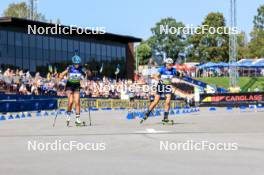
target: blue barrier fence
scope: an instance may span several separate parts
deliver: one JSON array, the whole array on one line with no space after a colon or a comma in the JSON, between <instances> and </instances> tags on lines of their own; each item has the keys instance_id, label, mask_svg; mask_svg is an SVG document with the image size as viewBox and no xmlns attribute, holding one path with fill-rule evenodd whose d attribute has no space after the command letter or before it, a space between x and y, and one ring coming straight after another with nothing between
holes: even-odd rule
<instances>
[{"instance_id":1,"label":"blue barrier fence","mask_svg":"<svg viewBox=\"0 0 264 175\"><path fill-rule=\"evenodd\" d=\"M7 94L1 94L0 97L0 112L16 112L31 111L50 110L57 109L58 105L57 104L57 97L47 96L42 96L44 95L39 96L29 95L21 95L11 94L5 95Z\"/></svg>"}]
</instances>

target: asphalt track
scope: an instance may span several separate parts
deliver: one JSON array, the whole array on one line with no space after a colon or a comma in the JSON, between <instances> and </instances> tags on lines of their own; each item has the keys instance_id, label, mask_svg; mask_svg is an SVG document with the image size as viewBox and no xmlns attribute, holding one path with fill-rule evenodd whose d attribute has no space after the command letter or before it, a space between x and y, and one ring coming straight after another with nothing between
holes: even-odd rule
<instances>
[{"instance_id":1,"label":"asphalt track","mask_svg":"<svg viewBox=\"0 0 264 175\"><path fill-rule=\"evenodd\" d=\"M37 118L35 117L23 119L0 121L0 174L17 175L37 175L66 174L117 175L135 175L144 174L159 175L163 174L200 175L258 175L262 175L264 171L264 112L241 112L237 109L233 111L227 111L224 109L217 109L217 111L210 111L205 107L199 112L174 116L175 125L164 125L160 124L161 117L151 118L141 125L139 123L139 119L127 120L125 111L95 111L91 112L93 126L79 127L74 126L68 127L65 126L65 117L62 115L57 118L56 126L52 128L53 116L43 117ZM28 150L28 142L35 143L53 143L57 141L64 143L75 141L79 143L90 143L90 145L103 144L105 149L101 150L55 150L39 151ZM233 143L237 144L237 150L212 150L208 149L200 150L178 150L172 149L168 150L160 149L160 144L166 142L172 145L189 142L196 143L200 143L204 141L208 143ZM82 113L82 119L89 122L88 113Z\"/></svg>"}]
</instances>

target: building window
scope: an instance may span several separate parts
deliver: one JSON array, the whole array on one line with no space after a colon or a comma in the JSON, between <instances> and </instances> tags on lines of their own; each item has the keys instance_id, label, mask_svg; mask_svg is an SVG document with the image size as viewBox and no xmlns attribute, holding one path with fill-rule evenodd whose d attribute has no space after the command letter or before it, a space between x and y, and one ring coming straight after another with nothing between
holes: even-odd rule
<instances>
[{"instance_id":1,"label":"building window","mask_svg":"<svg viewBox=\"0 0 264 175\"><path fill-rule=\"evenodd\" d=\"M8 35L8 45L14 45L14 32L10 32L9 30Z\"/></svg>"},{"instance_id":2,"label":"building window","mask_svg":"<svg viewBox=\"0 0 264 175\"><path fill-rule=\"evenodd\" d=\"M62 59L65 61L67 61L68 54L67 50L68 51L67 47L68 43L67 45L67 39L63 39L61 40L62 42Z\"/></svg>"},{"instance_id":3,"label":"building window","mask_svg":"<svg viewBox=\"0 0 264 175\"><path fill-rule=\"evenodd\" d=\"M91 46L89 42L86 42L85 45L85 50L86 54L90 54L91 52Z\"/></svg>"},{"instance_id":4,"label":"building window","mask_svg":"<svg viewBox=\"0 0 264 175\"><path fill-rule=\"evenodd\" d=\"M121 49L121 54L122 58L125 58L126 56L126 49L127 48L123 47Z\"/></svg>"},{"instance_id":5,"label":"building window","mask_svg":"<svg viewBox=\"0 0 264 175\"><path fill-rule=\"evenodd\" d=\"M56 50L59 51L61 50L61 39L57 38L55 39L56 45Z\"/></svg>"},{"instance_id":6,"label":"building window","mask_svg":"<svg viewBox=\"0 0 264 175\"><path fill-rule=\"evenodd\" d=\"M34 48L36 47L35 36L36 35L29 35L29 47Z\"/></svg>"},{"instance_id":7,"label":"building window","mask_svg":"<svg viewBox=\"0 0 264 175\"><path fill-rule=\"evenodd\" d=\"M43 46L42 42L43 38L42 40L43 37L40 35L36 35L36 46L34 47L38 48L36 50L36 59L38 60L42 60L43 58L42 54L43 52Z\"/></svg>"},{"instance_id":8,"label":"building window","mask_svg":"<svg viewBox=\"0 0 264 175\"><path fill-rule=\"evenodd\" d=\"M22 46L16 46L15 49L15 55L16 59L22 59L23 55L22 50Z\"/></svg>"},{"instance_id":9,"label":"building window","mask_svg":"<svg viewBox=\"0 0 264 175\"><path fill-rule=\"evenodd\" d=\"M29 48L28 47L24 47L23 45L23 59L25 60L29 60ZM24 62L23 65L25 65Z\"/></svg>"},{"instance_id":10,"label":"building window","mask_svg":"<svg viewBox=\"0 0 264 175\"><path fill-rule=\"evenodd\" d=\"M42 49L42 36L38 35L36 37L36 47L40 49Z\"/></svg>"},{"instance_id":11,"label":"building window","mask_svg":"<svg viewBox=\"0 0 264 175\"><path fill-rule=\"evenodd\" d=\"M78 51L77 52L78 54L80 50L79 47L79 42L78 41L74 41L74 52Z\"/></svg>"},{"instance_id":12,"label":"building window","mask_svg":"<svg viewBox=\"0 0 264 175\"><path fill-rule=\"evenodd\" d=\"M61 44L62 46L61 41L61 39L60 38L56 38L55 41L56 48L55 46L56 50L56 62L62 62L63 60L61 50L62 52Z\"/></svg>"},{"instance_id":13,"label":"building window","mask_svg":"<svg viewBox=\"0 0 264 175\"><path fill-rule=\"evenodd\" d=\"M83 63L86 63L85 48L85 43L84 42L80 42L80 47L79 54L81 58Z\"/></svg>"},{"instance_id":14,"label":"building window","mask_svg":"<svg viewBox=\"0 0 264 175\"><path fill-rule=\"evenodd\" d=\"M43 39L43 49L49 49L49 37L44 36Z\"/></svg>"},{"instance_id":15,"label":"building window","mask_svg":"<svg viewBox=\"0 0 264 175\"><path fill-rule=\"evenodd\" d=\"M106 45L102 45L101 53L102 57L102 60L107 60L107 53L106 55L107 51L107 46Z\"/></svg>"},{"instance_id":16,"label":"building window","mask_svg":"<svg viewBox=\"0 0 264 175\"><path fill-rule=\"evenodd\" d=\"M0 30L0 44L8 45L7 44L7 31L2 30L1 32Z\"/></svg>"},{"instance_id":17,"label":"building window","mask_svg":"<svg viewBox=\"0 0 264 175\"><path fill-rule=\"evenodd\" d=\"M96 53L96 48L95 43L91 43L91 56L94 57Z\"/></svg>"},{"instance_id":18,"label":"building window","mask_svg":"<svg viewBox=\"0 0 264 175\"><path fill-rule=\"evenodd\" d=\"M79 53L85 53L85 43L84 42L80 42L80 48Z\"/></svg>"},{"instance_id":19,"label":"building window","mask_svg":"<svg viewBox=\"0 0 264 175\"><path fill-rule=\"evenodd\" d=\"M120 60L121 60L122 55L121 57L122 54L121 51L121 47L119 45L117 48L117 59Z\"/></svg>"},{"instance_id":20,"label":"building window","mask_svg":"<svg viewBox=\"0 0 264 175\"><path fill-rule=\"evenodd\" d=\"M111 55L112 59L116 60L117 55L116 52L117 49L116 46L112 46L111 48L111 52L112 54Z\"/></svg>"},{"instance_id":21,"label":"building window","mask_svg":"<svg viewBox=\"0 0 264 175\"><path fill-rule=\"evenodd\" d=\"M18 46L22 46L22 34L17 32L15 34L15 45Z\"/></svg>"},{"instance_id":22,"label":"building window","mask_svg":"<svg viewBox=\"0 0 264 175\"><path fill-rule=\"evenodd\" d=\"M14 57L10 57L9 56L8 61L4 62L11 65L15 65L15 58Z\"/></svg>"},{"instance_id":23,"label":"building window","mask_svg":"<svg viewBox=\"0 0 264 175\"><path fill-rule=\"evenodd\" d=\"M107 60L111 61L111 52L112 54L111 50L111 46L109 45L107 45L107 55L106 53L107 57Z\"/></svg>"},{"instance_id":24,"label":"building window","mask_svg":"<svg viewBox=\"0 0 264 175\"><path fill-rule=\"evenodd\" d=\"M14 46L10 45L8 45L8 58L9 56L8 60L9 58L12 59L15 57L15 50ZM11 64L11 63L10 62L10 64Z\"/></svg>"},{"instance_id":25,"label":"building window","mask_svg":"<svg viewBox=\"0 0 264 175\"><path fill-rule=\"evenodd\" d=\"M62 39L62 49L63 51L67 51L67 40L66 39Z\"/></svg>"},{"instance_id":26,"label":"building window","mask_svg":"<svg viewBox=\"0 0 264 175\"><path fill-rule=\"evenodd\" d=\"M43 61L45 61L50 60L49 55L49 50L50 52L49 47L49 37L45 36L43 36Z\"/></svg>"},{"instance_id":27,"label":"building window","mask_svg":"<svg viewBox=\"0 0 264 175\"><path fill-rule=\"evenodd\" d=\"M68 40L68 52L73 52L74 51L73 46L73 40Z\"/></svg>"},{"instance_id":28,"label":"building window","mask_svg":"<svg viewBox=\"0 0 264 175\"><path fill-rule=\"evenodd\" d=\"M30 70L30 71L35 72L36 70L36 61L34 60L30 60L30 68L29 66Z\"/></svg>"},{"instance_id":29,"label":"building window","mask_svg":"<svg viewBox=\"0 0 264 175\"><path fill-rule=\"evenodd\" d=\"M102 46L101 44L96 44L96 57L98 60L99 61L101 60L101 56L102 50L101 52Z\"/></svg>"},{"instance_id":30,"label":"building window","mask_svg":"<svg viewBox=\"0 0 264 175\"><path fill-rule=\"evenodd\" d=\"M89 57L91 53L91 47L90 49L91 46L89 42L85 42L85 49L86 57Z\"/></svg>"},{"instance_id":31,"label":"building window","mask_svg":"<svg viewBox=\"0 0 264 175\"><path fill-rule=\"evenodd\" d=\"M55 50L55 39L52 37L50 37L49 42L50 50Z\"/></svg>"},{"instance_id":32,"label":"building window","mask_svg":"<svg viewBox=\"0 0 264 175\"><path fill-rule=\"evenodd\" d=\"M51 63L56 63L56 55L55 51L56 53L55 48L56 50L55 45L55 39L52 37L50 37L49 40L49 48L50 46L49 50L50 54L49 60L50 58Z\"/></svg>"},{"instance_id":33,"label":"building window","mask_svg":"<svg viewBox=\"0 0 264 175\"><path fill-rule=\"evenodd\" d=\"M27 34L22 34L22 46L25 47L29 47L29 39Z\"/></svg>"},{"instance_id":34,"label":"building window","mask_svg":"<svg viewBox=\"0 0 264 175\"><path fill-rule=\"evenodd\" d=\"M23 68L23 60L21 58L17 58L19 59L16 59L16 66L20 68L20 69Z\"/></svg>"},{"instance_id":35,"label":"building window","mask_svg":"<svg viewBox=\"0 0 264 175\"><path fill-rule=\"evenodd\" d=\"M25 70L29 70L30 69L30 65L28 57L26 59L24 56L23 61L23 69ZM23 49L23 53L24 55L24 51Z\"/></svg>"},{"instance_id":36,"label":"building window","mask_svg":"<svg viewBox=\"0 0 264 175\"><path fill-rule=\"evenodd\" d=\"M36 52L35 48L29 48L30 61L31 60L35 60L36 59L36 55L35 54Z\"/></svg>"}]
</instances>

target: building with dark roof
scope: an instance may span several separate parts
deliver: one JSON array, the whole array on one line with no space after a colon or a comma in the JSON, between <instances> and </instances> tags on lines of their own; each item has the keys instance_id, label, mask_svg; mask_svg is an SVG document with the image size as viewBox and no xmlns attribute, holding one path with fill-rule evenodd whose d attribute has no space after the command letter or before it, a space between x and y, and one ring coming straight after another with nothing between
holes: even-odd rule
<instances>
[{"instance_id":1,"label":"building with dark roof","mask_svg":"<svg viewBox=\"0 0 264 175\"><path fill-rule=\"evenodd\" d=\"M67 65L71 63L71 57L77 52L82 59L82 63L90 68L95 74L99 75L101 66L103 63L103 71L100 75L113 76L117 65L120 65L120 70L119 77L128 78L132 79L134 72L134 64L135 60L134 58L133 43L142 41L140 40L142 39L129 36L126 36L109 33L99 34L86 34L85 32L81 34L74 30L69 34L54 34L49 31L44 33L37 33L33 34L33 27L49 29L59 26L60 29L69 28L70 26L61 25L30 20L10 17L0 17L0 64L3 69L8 67L24 69L33 72L37 72L46 73L48 70L48 65L51 65L60 71L62 71ZM88 33L93 30L84 30ZM31 27L30 34L29 33L29 26Z\"/></svg>"}]
</instances>

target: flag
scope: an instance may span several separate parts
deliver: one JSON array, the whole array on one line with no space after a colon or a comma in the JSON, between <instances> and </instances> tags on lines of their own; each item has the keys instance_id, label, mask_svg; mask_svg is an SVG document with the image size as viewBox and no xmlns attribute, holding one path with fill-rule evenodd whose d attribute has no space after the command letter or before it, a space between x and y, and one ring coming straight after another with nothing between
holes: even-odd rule
<instances>
[{"instance_id":1,"label":"flag","mask_svg":"<svg viewBox=\"0 0 264 175\"><path fill-rule=\"evenodd\" d=\"M104 67L103 62L100 69L100 73L104 72L103 71L103 65Z\"/></svg>"},{"instance_id":2,"label":"flag","mask_svg":"<svg viewBox=\"0 0 264 175\"><path fill-rule=\"evenodd\" d=\"M51 74L53 71L52 64L51 66L49 63L48 68L48 70Z\"/></svg>"},{"instance_id":3,"label":"flag","mask_svg":"<svg viewBox=\"0 0 264 175\"><path fill-rule=\"evenodd\" d=\"M115 75L119 74L120 70L120 68L119 63L116 67Z\"/></svg>"}]
</instances>

